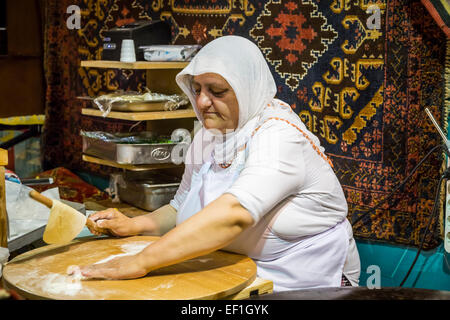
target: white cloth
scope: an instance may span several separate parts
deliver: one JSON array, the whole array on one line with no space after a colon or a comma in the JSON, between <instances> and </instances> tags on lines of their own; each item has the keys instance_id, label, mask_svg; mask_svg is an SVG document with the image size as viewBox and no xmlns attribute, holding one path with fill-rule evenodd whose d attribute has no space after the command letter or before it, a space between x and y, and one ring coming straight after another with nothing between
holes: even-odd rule
<instances>
[{"instance_id":1,"label":"white cloth","mask_svg":"<svg viewBox=\"0 0 450 320\"><path fill-rule=\"evenodd\" d=\"M190 76L210 72L218 73L227 80L234 90L239 103L239 125L230 139L234 139L232 152L224 152L226 159L217 156L218 151L227 147L215 135L204 128L199 130L187 152L185 163L186 167L180 187L170 204L178 211L177 224L181 223L224 193L232 193L254 218L254 225L243 232L225 250L244 254L254 259L258 267L258 275L272 280L276 291L316 287L339 286L344 265L351 269L350 281L355 285L359 276L359 258L346 217L347 205L341 186L329 164L317 137L310 132L288 105L274 98L273 78L262 55L254 44L240 37L228 36L215 40L203 48L196 57L177 77L177 82L190 99L196 111L196 104L190 88ZM232 165L225 169L218 165L229 161Z\"/></svg>"},{"instance_id":2,"label":"white cloth","mask_svg":"<svg viewBox=\"0 0 450 320\"><path fill-rule=\"evenodd\" d=\"M239 106L239 120L237 129L233 132L227 133L226 136L220 135L215 135L215 151L213 156L217 163L227 163L231 161L237 150L244 145L249 131L253 130L252 125L247 123L264 109L265 104L272 100L276 93L276 85L269 68L262 54L257 46L248 40L242 37L229 35L219 38L207 44L199 51L186 68L176 75L176 82L189 98L199 120L203 122L202 115L196 110L196 102L191 85L192 76L208 73L220 74L229 84L235 93ZM214 136L214 131L210 132Z\"/></svg>"}]
</instances>

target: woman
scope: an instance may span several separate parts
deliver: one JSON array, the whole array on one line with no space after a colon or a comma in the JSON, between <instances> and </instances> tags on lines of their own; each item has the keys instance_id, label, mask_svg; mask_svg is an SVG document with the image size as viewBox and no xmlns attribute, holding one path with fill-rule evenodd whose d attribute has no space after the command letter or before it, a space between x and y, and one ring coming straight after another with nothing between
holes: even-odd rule
<instances>
[{"instance_id":1,"label":"woman","mask_svg":"<svg viewBox=\"0 0 450 320\"><path fill-rule=\"evenodd\" d=\"M82 276L89 278L124 279L142 277L153 270L220 249L247 255L257 263L257 276L274 281L274 292L316 287L339 287L343 278L358 286L360 267L358 254L350 225L346 218L347 206L343 191L317 138L310 132L287 104L275 98L276 86L267 64L258 47L248 40L237 36L225 36L208 43L176 77L177 84L188 96L203 127L196 134L187 152L185 161L186 167L179 190L169 204L147 215L129 218L112 208L90 216L99 226L118 236L144 234L163 235L159 241L152 243L137 255L122 257L103 264L81 267Z\"/></svg>"}]
</instances>

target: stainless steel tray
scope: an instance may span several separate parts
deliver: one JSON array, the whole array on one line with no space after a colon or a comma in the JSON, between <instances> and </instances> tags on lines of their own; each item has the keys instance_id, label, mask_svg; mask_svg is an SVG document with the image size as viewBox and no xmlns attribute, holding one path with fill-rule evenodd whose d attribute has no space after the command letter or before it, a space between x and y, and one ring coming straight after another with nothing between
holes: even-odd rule
<instances>
[{"instance_id":1,"label":"stainless steel tray","mask_svg":"<svg viewBox=\"0 0 450 320\"><path fill-rule=\"evenodd\" d=\"M160 111L164 111L165 109L165 103L168 101L156 101L154 102L135 102L131 103L119 102L115 102L111 104L111 110L113 111L130 112L137 112ZM98 107L92 100L92 108L98 109Z\"/></svg>"},{"instance_id":2,"label":"stainless steel tray","mask_svg":"<svg viewBox=\"0 0 450 320\"><path fill-rule=\"evenodd\" d=\"M163 100L147 101L128 102L118 101L111 103L111 111L128 112L140 112L163 111L171 111L179 109L185 109L190 104L186 102L180 105L179 105L167 99L161 99ZM81 100L89 101L91 102L88 106L94 109L99 110L99 108L92 97L81 96L76 97ZM169 106L165 105L169 102Z\"/></svg>"},{"instance_id":3,"label":"stainless steel tray","mask_svg":"<svg viewBox=\"0 0 450 320\"><path fill-rule=\"evenodd\" d=\"M121 164L147 164L170 163L172 162L171 155L172 150L178 143L138 144L123 144L82 136L83 142L83 153L103 159L114 161Z\"/></svg>"},{"instance_id":4,"label":"stainless steel tray","mask_svg":"<svg viewBox=\"0 0 450 320\"><path fill-rule=\"evenodd\" d=\"M170 202L174 196L180 184L179 178L164 175L151 172L151 173L142 172L136 173L126 173L114 174L117 182L117 192L120 200L142 209L150 211L153 211Z\"/></svg>"}]
</instances>

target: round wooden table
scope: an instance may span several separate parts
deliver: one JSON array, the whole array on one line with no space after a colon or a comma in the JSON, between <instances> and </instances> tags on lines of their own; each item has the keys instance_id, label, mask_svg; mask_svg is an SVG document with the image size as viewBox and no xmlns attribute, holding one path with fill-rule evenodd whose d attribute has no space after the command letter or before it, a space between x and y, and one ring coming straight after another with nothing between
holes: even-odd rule
<instances>
[{"instance_id":1,"label":"round wooden table","mask_svg":"<svg viewBox=\"0 0 450 320\"><path fill-rule=\"evenodd\" d=\"M76 240L66 245L51 245L32 250L16 257L6 264L3 270L3 281L5 287L15 290L24 297L30 299L55 299L86 300L94 299L135 300L220 299L236 293L252 283L256 276L256 264L249 258L241 255L220 251L199 257L153 271L143 278L128 280L77 280L65 274L69 265L84 265L91 264L120 255L127 255L136 253L152 242L157 241L159 237L136 236L125 238L91 238L80 240Z\"/></svg>"}]
</instances>

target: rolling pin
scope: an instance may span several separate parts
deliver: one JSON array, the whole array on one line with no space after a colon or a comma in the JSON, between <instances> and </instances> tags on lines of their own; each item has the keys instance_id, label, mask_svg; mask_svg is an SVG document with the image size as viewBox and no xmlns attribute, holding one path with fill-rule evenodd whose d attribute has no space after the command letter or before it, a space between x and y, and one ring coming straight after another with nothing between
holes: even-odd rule
<instances>
[{"instance_id":1,"label":"rolling pin","mask_svg":"<svg viewBox=\"0 0 450 320\"><path fill-rule=\"evenodd\" d=\"M30 197L46 206L51 209L53 208L53 200L49 198L46 197L35 190L33 190L29 192L30 196ZM86 219L85 223L88 228L95 230L98 232L105 234L110 234L108 230L109 229L102 228L96 225L97 224L83 215ZM66 214L71 215L82 214L71 207L65 204L61 203L64 210ZM50 215L53 214L51 210Z\"/></svg>"}]
</instances>

